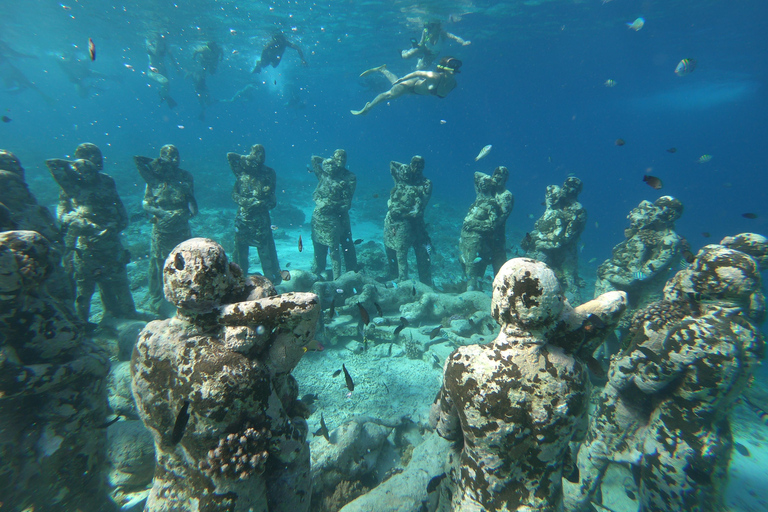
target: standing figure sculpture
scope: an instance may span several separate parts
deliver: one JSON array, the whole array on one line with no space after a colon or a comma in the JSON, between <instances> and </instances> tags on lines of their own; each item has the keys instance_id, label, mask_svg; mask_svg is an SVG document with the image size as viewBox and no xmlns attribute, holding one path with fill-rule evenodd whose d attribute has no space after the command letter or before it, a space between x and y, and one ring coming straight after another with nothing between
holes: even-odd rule
<instances>
[{"instance_id":1,"label":"standing figure sculpture","mask_svg":"<svg viewBox=\"0 0 768 512\"><path fill-rule=\"evenodd\" d=\"M343 252L344 263L347 271L353 271L357 269L356 251L352 238L349 212L356 187L356 176L346 168L346 151L338 148L331 158L324 159L318 156L312 156L312 169L319 182L313 194L313 199L316 205L312 217L312 238L314 250L314 258L312 266L312 273L324 272L329 249L334 279L338 279L341 274L341 253Z\"/></svg>"},{"instance_id":2,"label":"standing figure sculpture","mask_svg":"<svg viewBox=\"0 0 768 512\"><path fill-rule=\"evenodd\" d=\"M514 196L505 188L509 173L506 167L501 166L496 168L492 176L479 172L474 173L476 199L463 221L460 242L460 259L468 281L467 290L479 290L479 281L483 276L488 265L492 265L494 276L506 261L506 222L514 205Z\"/></svg>"},{"instance_id":3,"label":"standing figure sculpture","mask_svg":"<svg viewBox=\"0 0 768 512\"><path fill-rule=\"evenodd\" d=\"M136 312L127 274L126 266L130 260L130 254L122 245L120 234L128 225L128 214L117 192L114 179L100 172L103 168L103 158L98 146L86 142L76 148L74 161L52 159L45 161L53 177L62 189L59 199L58 213L65 241L71 260L76 289L75 305L79 317L85 322L89 321L92 296L98 284L105 317L124 318L141 318L140 314Z\"/></svg>"},{"instance_id":4,"label":"standing figure sculpture","mask_svg":"<svg viewBox=\"0 0 768 512\"><path fill-rule=\"evenodd\" d=\"M453 486L452 510L538 511L547 512L558 510L562 502L562 477L570 455L569 445L584 429L587 417L589 380L586 366L576 355L585 343L594 343L607 334L626 308L626 294L619 292L608 293L574 309L568 303L553 272L543 262L517 257L505 263L494 279L491 316L502 327L499 336L489 344L463 346L454 351L445 362L443 385L432 407L429 420L440 436L455 442L460 451L450 475Z\"/></svg>"},{"instance_id":5,"label":"standing figure sculpture","mask_svg":"<svg viewBox=\"0 0 768 512\"><path fill-rule=\"evenodd\" d=\"M144 511L150 512L239 512L307 512L311 494L310 457L305 416L307 409L298 399L298 384L290 374L313 339L320 310L317 296L309 293L278 294L266 279L258 276L247 281L238 266L229 263L222 247L211 240L194 237L174 248L166 261L163 275L166 296L178 309L172 319L150 322L140 334L132 359L132 388L139 416L155 438L156 466L153 485Z\"/></svg>"},{"instance_id":6,"label":"standing figure sculpture","mask_svg":"<svg viewBox=\"0 0 768 512\"><path fill-rule=\"evenodd\" d=\"M580 288L584 285L578 274L578 241L586 226L587 216L586 209L577 201L584 184L578 177L568 177L562 187L551 185L546 189L546 212L536 221L534 230L526 235L521 244L522 248L527 252L527 256L547 263L555 272L563 286L566 296L572 304L582 303Z\"/></svg>"},{"instance_id":7,"label":"standing figure sculpture","mask_svg":"<svg viewBox=\"0 0 768 512\"><path fill-rule=\"evenodd\" d=\"M409 165L392 161L389 168L396 186L391 191L384 226L384 243L388 260L390 277L401 281L409 279L408 262L408 252L412 246L415 252L419 277L420 281L431 286L431 242L426 230L424 214L432 192L432 182L423 176L425 164L423 157L417 155L412 158Z\"/></svg>"},{"instance_id":8,"label":"standing figure sculpture","mask_svg":"<svg viewBox=\"0 0 768 512\"><path fill-rule=\"evenodd\" d=\"M148 272L148 293L151 312L159 313L163 305L170 305L164 298L162 276L162 270L167 256L175 246L192 236L188 220L199 212L194 195L194 184L192 175L179 167L180 157L178 149L172 145L166 145L161 148L159 157L155 159L135 155L134 160L139 173L146 183L144 199L142 203L143 209L152 216L150 221L153 227Z\"/></svg>"},{"instance_id":9,"label":"standing figure sculpture","mask_svg":"<svg viewBox=\"0 0 768 512\"><path fill-rule=\"evenodd\" d=\"M280 269L271 227L270 210L276 207L276 172L265 164L265 149L260 143L252 146L249 155L240 155L233 152L227 153L227 159L236 179L232 195L233 200L238 206L235 222L235 245L233 260L247 275L249 267L249 246L256 246L264 275L277 286L281 281Z\"/></svg>"},{"instance_id":10,"label":"standing figure sculpture","mask_svg":"<svg viewBox=\"0 0 768 512\"><path fill-rule=\"evenodd\" d=\"M48 240L35 231L5 231L0 234L0 389L0 496L3 510L66 512L78 510L109 511L116 510L107 493L105 468L107 433L103 427L108 410L106 386L110 354L84 337L83 326L67 301L52 293L49 286L56 277L52 272L53 261Z\"/></svg>"},{"instance_id":11,"label":"standing figure sculpture","mask_svg":"<svg viewBox=\"0 0 768 512\"><path fill-rule=\"evenodd\" d=\"M675 510L718 511L725 509L724 498L729 463L734 446L729 415L765 353L765 342L757 325L765 319L765 299L761 289L760 264L768 255L768 245L763 237L761 254L755 256L721 245L708 245L699 252L690 268L679 272L666 285L662 299L637 312L633 318L630 345L610 362L609 381L601 395L585 441L578 452L579 482L566 487L566 510L571 512L592 510L591 502L596 499L604 476L611 463L634 468L632 473L640 476L639 495L642 510L652 512Z\"/></svg>"}]
</instances>

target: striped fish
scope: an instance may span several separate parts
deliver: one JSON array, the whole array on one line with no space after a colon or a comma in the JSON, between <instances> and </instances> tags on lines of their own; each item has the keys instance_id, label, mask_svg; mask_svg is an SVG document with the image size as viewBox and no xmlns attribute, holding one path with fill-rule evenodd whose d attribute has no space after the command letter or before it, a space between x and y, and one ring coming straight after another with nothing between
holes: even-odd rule
<instances>
[{"instance_id":1,"label":"striped fish","mask_svg":"<svg viewBox=\"0 0 768 512\"><path fill-rule=\"evenodd\" d=\"M646 279L647 278L646 274L641 271L634 271L632 275L635 280L641 281Z\"/></svg>"},{"instance_id":2,"label":"striped fish","mask_svg":"<svg viewBox=\"0 0 768 512\"><path fill-rule=\"evenodd\" d=\"M768 426L768 412L767 412L747 398L743 396L741 398L748 407L753 410L753 411L766 426Z\"/></svg>"}]
</instances>

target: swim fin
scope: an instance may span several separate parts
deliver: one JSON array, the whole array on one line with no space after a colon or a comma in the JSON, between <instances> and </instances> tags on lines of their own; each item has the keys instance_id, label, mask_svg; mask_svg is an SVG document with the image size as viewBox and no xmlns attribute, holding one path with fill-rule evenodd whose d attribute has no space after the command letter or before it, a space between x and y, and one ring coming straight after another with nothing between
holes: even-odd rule
<instances>
[{"instance_id":1,"label":"swim fin","mask_svg":"<svg viewBox=\"0 0 768 512\"><path fill-rule=\"evenodd\" d=\"M369 69L360 74L360 77L363 77L373 73L382 71L382 70L386 69L386 64L380 66Z\"/></svg>"}]
</instances>

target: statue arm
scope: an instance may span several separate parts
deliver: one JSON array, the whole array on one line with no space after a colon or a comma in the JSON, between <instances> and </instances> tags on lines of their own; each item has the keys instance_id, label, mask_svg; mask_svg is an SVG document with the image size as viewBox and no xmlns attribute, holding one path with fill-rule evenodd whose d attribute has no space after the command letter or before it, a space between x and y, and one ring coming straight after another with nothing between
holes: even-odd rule
<instances>
[{"instance_id":1,"label":"statue arm","mask_svg":"<svg viewBox=\"0 0 768 512\"><path fill-rule=\"evenodd\" d=\"M140 175L145 182L150 185L156 181L157 181L157 175L154 170L152 165L153 161L151 158L142 156L134 156L134 161L137 169Z\"/></svg>"},{"instance_id":2,"label":"statue arm","mask_svg":"<svg viewBox=\"0 0 768 512\"><path fill-rule=\"evenodd\" d=\"M79 175L73 170L70 162L62 159L51 159L46 161L46 164L54 179L66 194L71 195L76 195L79 191Z\"/></svg>"}]
</instances>

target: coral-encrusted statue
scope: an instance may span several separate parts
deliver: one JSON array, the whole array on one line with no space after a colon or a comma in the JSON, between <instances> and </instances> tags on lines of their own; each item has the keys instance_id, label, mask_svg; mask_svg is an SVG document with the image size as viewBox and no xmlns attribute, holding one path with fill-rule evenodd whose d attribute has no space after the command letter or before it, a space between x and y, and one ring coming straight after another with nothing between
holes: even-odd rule
<instances>
[{"instance_id":1,"label":"coral-encrusted statue","mask_svg":"<svg viewBox=\"0 0 768 512\"><path fill-rule=\"evenodd\" d=\"M0 499L3 510L39 510L62 512L78 510L114 510L107 491L104 468L107 436L103 426L107 413L106 379L109 368L109 355L83 336L82 325L68 303L49 293L47 286L53 276L49 241L35 231L7 231L0 233L0 433Z\"/></svg>"},{"instance_id":2,"label":"coral-encrusted statue","mask_svg":"<svg viewBox=\"0 0 768 512\"><path fill-rule=\"evenodd\" d=\"M577 200L583 186L582 181L575 177L568 177L562 187L551 185L546 188L546 212L536 221L534 230L525 237L521 245L529 257L545 262L553 269L564 288L565 295L572 304L582 303L580 289L583 284L578 274L578 241L586 225L587 217L586 209Z\"/></svg>"},{"instance_id":3,"label":"coral-encrusted statue","mask_svg":"<svg viewBox=\"0 0 768 512\"><path fill-rule=\"evenodd\" d=\"M460 347L446 360L443 385L432 408L430 421L441 436L462 446L457 466L451 475L456 487L453 493L453 510L556 511L562 500L563 468L569 458L569 444L585 426L588 402L588 376L586 367L576 355L584 346L599 343L626 308L626 293L611 292L574 309L568 303L553 272L542 262L518 257L505 263L494 280L492 316L502 327L499 335L491 344Z\"/></svg>"},{"instance_id":4,"label":"coral-encrusted statue","mask_svg":"<svg viewBox=\"0 0 768 512\"><path fill-rule=\"evenodd\" d=\"M567 487L566 511L593 510L589 502L595 499L603 477L610 463L630 464L641 477L639 496L642 510L657 512L675 510L717 511L725 509L723 500L729 462L733 446L729 415L765 352L764 340L757 326L765 318L765 299L762 292L759 264L768 258L764 237L747 234L722 241L749 250L754 256L720 245L708 245L700 251L689 269L679 272L665 286L663 300L651 304L633 316L629 347L612 360L607 384L602 394L585 442L578 454L579 484Z\"/></svg>"},{"instance_id":5,"label":"coral-encrusted statue","mask_svg":"<svg viewBox=\"0 0 768 512\"><path fill-rule=\"evenodd\" d=\"M478 289L479 281L483 276L488 265L492 265L494 276L506 261L506 236L505 231L506 223L514 204L514 196L505 188L509 173L508 168L500 166L496 168L492 176L477 171L474 176L476 199L463 221L460 240L461 261L468 280L467 289L470 291Z\"/></svg>"},{"instance_id":6,"label":"coral-encrusted statue","mask_svg":"<svg viewBox=\"0 0 768 512\"><path fill-rule=\"evenodd\" d=\"M417 155L412 158L410 165L392 161L389 168L396 186L391 191L384 227L384 242L388 259L390 276L400 281L407 280L409 276L407 256L410 248L414 248L420 281L431 286L431 242L426 230L424 214L432 192L432 182L423 176L425 164L424 158Z\"/></svg>"},{"instance_id":7,"label":"coral-encrusted statue","mask_svg":"<svg viewBox=\"0 0 768 512\"><path fill-rule=\"evenodd\" d=\"M182 243L169 254L164 267L165 297L178 308L174 318L149 323L139 336L132 363L133 392L141 419L154 435L157 465L154 482L145 511L307 511L311 492L309 446L306 442L307 427L301 403L297 400L298 385L290 373L306 351L306 345L312 341L320 311L316 294L301 293L277 295L268 280L258 277L247 283L238 266L229 263L222 247L209 239L195 238Z\"/></svg>"},{"instance_id":8,"label":"coral-encrusted statue","mask_svg":"<svg viewBox=\"0 0 768 512\"><path fill-rule=\"evenodd\" d=\"M312 169L318 179L318 184L313 194L313 199L316 205L312 217L312 237L314 252L312 268L313 273L323 272L326 267L326 260L329 250L334 279L340 278L342 253L347 272L357 270L356 250L352 237L349 213L356 187L356 176L345 167L347 156L345 149L337 149L331 158L324 159L318 156L311 157Z\"/></svg>"}]
</instances>

